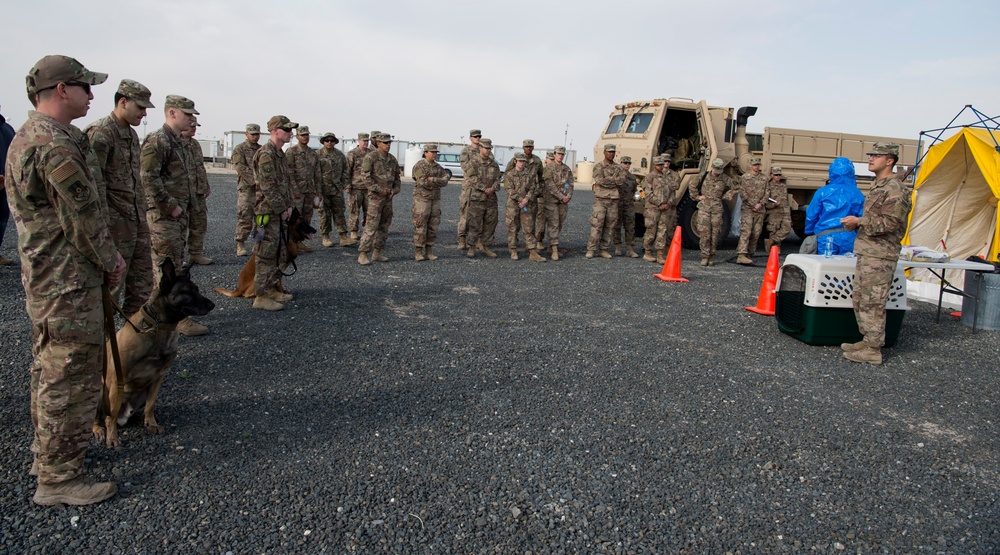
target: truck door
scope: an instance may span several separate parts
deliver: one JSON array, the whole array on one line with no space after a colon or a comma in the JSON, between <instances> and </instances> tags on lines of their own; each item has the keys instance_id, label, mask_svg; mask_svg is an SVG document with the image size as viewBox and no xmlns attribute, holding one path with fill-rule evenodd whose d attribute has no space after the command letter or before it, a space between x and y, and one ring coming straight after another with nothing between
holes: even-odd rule
<instances>
[{"instance_id":1,"label":"truck door","mask_svg":"<svg viewBox=\"0 0 1000 555\"><path fill-rule=\"evenodd\" d=\"M698 102L698 108L696 111L701 137L701 144L696 147L705 151L705 155L702 157L700 171L707 171L708 165L712 157L718 156L719 150L714 132L711 111L704 100Z\"/></svg>"}]
</instances>

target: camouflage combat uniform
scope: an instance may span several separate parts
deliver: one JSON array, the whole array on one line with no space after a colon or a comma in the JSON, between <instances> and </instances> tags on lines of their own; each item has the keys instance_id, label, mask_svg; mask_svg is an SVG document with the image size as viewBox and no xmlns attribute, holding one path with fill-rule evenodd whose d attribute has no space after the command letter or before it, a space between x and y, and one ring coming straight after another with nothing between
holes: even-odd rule
<instances>
[{"instance_id":1,"label":"camouflage combat uniform","mask_svg":"<svg viewBox=\"0 0 1000 555\"><path fill-rule=\"evenodd\" d=\"M470 165L472 161L479 156L479 146L471 144L462 149L460 156L460 166L463 170L464 176L461 187L462 187L459 198L460 206L460 211L457 230L459 245L464 244L467 236L468 218L467 214L470 192L469 175L471 170Z\"/></svg>"},{"instance_id":2,"label":"camouflage combat uniform","mask_svg":"<svg viewBox=\"0 0 1000 555\"><path fill-rule=\"evenodd\" d=\"M467 211L467 225L466 246L470 249L474 248L479 240L486 249L491 246L498 221L498 205L497 190L500 186L500 172L498 164L492 155L485 157L477 154L469 160L468 171L465 175L465 183L469 188ZM493 190L490 194L485 193L488 188Z\"/></svg>"},{"instance_id":3,"label":"camouflage combat uniform","mask_svg":"<svg viewBox=\"0 0 1000 555\"><path fill-rule=\"evenodd\" d=\"M348 197L349 210L348 231L354 236L364 231L365 220L368 207L367 186L363 177L362 170L363 161L369 151L360 147L360 145L349 151L346 156L350 181Z\"/></svg>"},{"instance_id":4,"label":"camouflage combat uniform","mask_svg":"<svg viewBox=\"0 0 1000 555\"><path fill-rule=\"evenodd\" d=\"M238 181L237 221L235 235L235 241L240 242L246 241L254 226L253 222L256 184L252 168L252 164L254 156L261 146L245 140L235 148L232 155L232 163L237 173Z\"/></svg>"},{"instance_id":5,"label":"camouflage combat uniform","mask_svg":"<svg viewBox=\"0 0 1000 555\"><path fill-rule=\"evenodd\" d=\"M554 161L544 169L542 186L544 201L544 211L542 207L537 207L540 213L544 212L544 227L545 231L549 237L549 246L555 250L559 244L559 238L568 210L568 200L564 203L562 199L567 196L570 200L573 194L573 183L572 170L564 163ZM536 218L536 235L540 235L538 222Z\"/></svg>"},{"instance_id":6,"label":"camouflage combat uniform","mask_svg":"<svg viewBox=\"0 0 1000 555\"><path fill-rule=\"evenodd\" d=\"M898 259L902 239L905 233L911 205L910 193L896 176L876 180L867 194L862 216L858 223L858 233L855 242L856 268L853 286L853 305L859 328L868 347L878 350L884 345L886 313L885 309Z\"/></svg>"},{"instance_id":7,"label":"camouflage combat uniform","mask_svg":"<svg viewBox=\"0 0 1000 555\"><path fill-rule=\"evenodd\" d=\"M697 226L702 260L713 262L715 252L723 224L723 200L730 200L736 192L732 187L732 179L724 173L717 175L710 171L706 176L700 186L692 189L691 194L696 200L699 195L704 195L705 199L698 202Z\"/></svg>"},{"instance_id":8,"label":"camouflage combat uniform","mask_svg":"<svg viewBox=\"0 0 1000 555\"><path fill-rule=\"evenodd\" d=\"M321 170L321 189L322 203L319 211L320 227L321 234L325 237L329 235L334 227L339 235L347 233L345 214L346 207L344 197L344 190L350 179L346 155L336 148L330 149L322 148L317 152Z\"/></svg>"},{"instance_id":9,"label":"camouflage combat uniform","mask_svg":"<svg viewBox=\"0 0 1000 555\"><path fill-rule=\"evenodd\" d=\"M314 197L319 194L322 178L319 158L315 150L306 145L296 144L285 151L286 162L290 173L295 207L299 210L303 221L310 223L314 209Z\"/></svg>"},{"instance_id":10,"label":"camouflage combat uniform","mask_svg":"<svg viewBox=\"0 0 1000 555\"><path fill-rule=\"evenodd\" d=\"M741 200L741 212L740 235L737 251L738 254L753 255L763 228L764 221L766 216L765 209L765 202L769 177L763 172L758 172L755 176L751 171L742 175L739 193ZM758 210L753 209L758 203L762 207Z\"/></svg>"},{"instance_id":11,"label":"camouflage combat uniform","mask_svg":"<svg viewBox=\"0 0 1000 555\"><path fill-rule=\"evenodd\" d=\"M109 230L116 247L126 262L126 270L121 282L111 290L112 298L119 302L124 291L124 301L121 305L124 312L130 315L138 311L148 298L153 288L153 275L149 226L146 220L146 203L145 194L141 186L139 165L140 149L137 133L129 124L118 121L113 114L91 124L85 129L100 170L94 177L105 195Z\"/></svg>"},{"instance_id":12,"label":"camouflage combat uniform","mask_svg":"<svg viewBox=\"0 0 1000 555\"><path fill-rule=\"evenodd\" d=\"M168 257L176 263L183 263L187 242L191 215L194 210L196 179L191 167L189 151L184 142L184 138L165 125L147 136L141 148L140 165L140 175L147 202L146 216L151 236L151 247L154 283L159 283L161 276L160 264ZM169 215L179 205L182 211L176 219Z\"/></svg>"},{"instance_id":13,"label":"camouflage combat uniform","mask_svg":"<svg viewBox=\"0 0 1000 555\"><path fill-rule=\"evenodd\" d=\"M412 220L414 228L413 243L416 248L434 245L441 219L441 188L447 185L449 179L446 170L435 161L429 161L422 159L414 165L412 172L415 182L413 194Z\"/></svg>"},{"instance_id":14,"label":"camouflage combat uniform","mask_svg":"<svg viewBox=\"0 0 1000 555\"><path fill-rule=\"evenodd\" d=\"M771 180L767 181L765 202L766 216L766 223L768 234L767 246L774 245L780 246L791 230L791 222L787 188L783 179L776 182ZM770 198L781 203L776 205Z\"/></svg>"},{"instance_id":15,"label":"camouflage combat uniform","mask_svg":"<svg viewBox=\"0 0 1000 555\"><path fill-rule=\"evenodd\" d=\"M679 182L678 173L669 169L659 172L654 168L647 176L645 183L646 192L644 214L645 234L643 240L643 247L648 258L653 256L654 249L660 259L674 235L676 223L676 208L674 204ZM664 204L668 205L663 211L658 207Z\"/></svg>"},{"instance_id":16,"label":"camouflage combat uniform","mask_svg":"<svg viewBox=\"0 0 1000 555\"><path fill-rule=\"evenodd\" d=\"M255 153L252 164L256 181L254 214L255 220L260 219L265 231L263 239L253 246L255 261L254 292L256 296L261 296L275 288L288 262L288 252L285 244L281 239L282 232L287 233L287 224L281 220L281 214L294 204L290 172L286 160L285 153L272 142L268 141Z\"/></svg>"},{"instance_id":17,"label":"camouflage combat uniform","mask_svg":"<svg viewBox=\"0 0 1000 555\"><path fill-rule=\"evenodd\" d=\"M527 212L523 212L520 208L516 207L513 213L511 208L510 191L506 184L506 176L516 168L516 160L512 157L504 171L504 187L508 194L505 209L505 223L508 228L508 238L510 238L510 228L513 221L515 244L517 232L527 228L525 232L526 242L528 233L534 234L535 221L537 217L537 198L536 193L542 180L544 166L541 159L536 155L532 154L526 161L525 170L534 176L535 185L531 193ZM530 225L525 228L525 213L530 217Z\"/></svg>"},{"instance_id":18,"label":"camouflage combat uniform","mask_svg":"<svg viewBox=\"0 0 1000 555\"><path fill-rule=\"evenodd\" d=\"M630 248L633 247L635 238L635 192L637 188L637 180L634 174L627 171L625 180L619 190L619 204L617 224L614 229L613 237L613 241L616 246L622 244L622 228L624 228L624 244Z\"/></svg>"},{"instance_id":19,"label":"camouflage combat uniform","mask_svg":"<svg viewBox=\"0 0 1000 555\"><path fill-rule=\"evenodd\" d=\"M618 201L620 197L620 188L625 182L627 172L624 167L614 162L610 163L602 160L593 166L593 177L594 195L592 215L590 221L591 229L587 247L588 253L594 253L599 247L602 254L611 248L613 231L617 227Z\"/></svg>"},{"instance_id":20,"label":"camouflage combat uniform","mask_svg":"<svg viewBox=\"0 0 1000 555\"><path fill-rule=\"evenodd\" d=\"M359 253L369 253L374 249L380 251L384 249L393 215L393 195L400 193L401 183L398 160L391 154L376 150L366 155L362 164L362 175L368 194L366 218L364 232L359 247Z\"/></svg>"},{"instance_id":21,"label":"camouflage combat uniform","mask_svg":"<svg viewBox=\"0 0 1000 555\"><path fill-rule=\"evenodd\" d=\"M203 255L204 250L205 236L207 232L208 219L206 198L210 193L210 187L203 159L203 152L199 142L193 138L185 138L183 142L186 143L193 172L195 194L193 198L192 209L189 225L188 252L191 257Z\"/></svg>"},{"instance_id":22,"label":"camouflage combat uniform","mask_svg":"<svg viewBox=\"0 0 1000 555\"><path fill-rule=\"evenodd\" d=\"M519 230L523 232L526 247L529 251L537 248L537 240L535 236L534 224L536 209L536 192L539 188L538 173L536 169L525 166L521 171L515 168L506 170L503 182L503 187L507 194L505 213L505 223L507 227L507 236L508 250L517 251L517 235ZM529 199L527 205L522 209L519 204L525 198Z\"/></svg>"},{"instance_id":23,"label":"camouflage combat uniform","mask_svg":"<svg viewBox=\"0 0 1000 555\"><path fill-rule=\"evenodd\" d=\"M83 131L32 110L25 124L18 131L8 151L5 188L17 229L19 254L28 315L32 322L31 413L34 430L33 450L38 467L38 484L53 485L80 477L101 393L105 335L104 331L101 288L105 273L116 269L116 248L101 211L100 194L87 160L89 141Z\"/></svg>"}]
</instances>

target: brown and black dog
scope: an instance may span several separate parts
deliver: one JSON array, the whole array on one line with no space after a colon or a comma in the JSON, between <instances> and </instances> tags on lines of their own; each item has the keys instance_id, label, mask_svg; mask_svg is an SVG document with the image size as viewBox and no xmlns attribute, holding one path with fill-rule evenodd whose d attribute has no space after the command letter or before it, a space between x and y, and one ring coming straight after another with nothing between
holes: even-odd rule
<instances>
[{"instance_id":1,"label":"brown and black dog","mask_svg":"<svg viewBox=\"0 0 1000 555\"><path fill-rule=\"evenodd\" d=\"M123 398L118 400L117 378L109 341L106 350L107 361L102 399L93 429L94 436L100 441L105 439L109 447L117 446L121 443L117 430L118 426L126 424L133 414L143 410L145 426L150 433L159 433L163 430L156 420L154 411L158 393L178 351L177 323L186 317L204 315L214 309L214 303L201 294L196 284L191 281L187 266L177 269L168 257L161 265L162 276L157 289L153 290L149 299L116 334L124 381ZM111 415L114 406L121 406L117 414Z\"/></svg>"},{"instance_id":2,"label":"brown and black dog","mask_svg":"<svg viewBox=\"0 0 1000 555\"><path fill-rule=\"evenodd\" d=\"M289 265L297 258L299 242L310 239L316 231L309 223L302 219L298 210L294 208L287 222L288 237L285 247L288 251L287 261ZM221 288L214 288L216 292L232 297L244 297L251 298L255 296L253 283L256 269L256 256L251 256L239 274L237 286L234 290L228 290ZM281 292L285 292L280 280L275 288Z\"/></svg>"}]
</instances>

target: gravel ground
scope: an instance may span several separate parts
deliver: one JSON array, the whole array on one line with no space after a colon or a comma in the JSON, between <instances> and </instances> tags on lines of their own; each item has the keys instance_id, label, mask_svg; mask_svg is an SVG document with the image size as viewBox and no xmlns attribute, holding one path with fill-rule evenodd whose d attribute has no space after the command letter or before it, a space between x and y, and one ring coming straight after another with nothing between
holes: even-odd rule
<instances>
[{"instance_id":1,"label":"gravel ground","mask_svg":"<svg viewBox=\"0 0 1000 555\"><path fill-rule=\"evenodd\" d=\"M119 451L92 445L88 472L122 485L117 498L98 506L42 508L31 504L29 399L30 329L16 267L0 268L0 473L3 477L0 551L52 553L763 553L983 553L1000 551L1000 452L997 361L1000 332L971 332L951 316L936 325L933 307L913 301L899 342L881 368L851 364L833 347L811 347L779 332L773 319L743 310L754 303L765 270L728 264L702 269L696 250L683 253L686 284L665 284L651 277L656 265L627 258L584 260L591 196L587 189L575 194L564 236L565 259L555 263L466 258L454 249L458 186L446 188L439 262L412 260L409 186L404 186L386 253L393 261L360 267L353 249L332 248L301 256L298 273L285 281L297 297L283 313L252 311L249 301L210 293L218 308L200 321L212 327L210 336L185 339L159 399L158 418L166 433L149 436L141 426L126 427ZM208 252L217 262L192 273L204 289L232 286L245 259L233 255L235 177L213 173ZM11 224L0 255L13 256L16 237ZM502 222L496 244L506 242ZM719 255L734 256L731 243Z\"/></svg>"}]
</instances>

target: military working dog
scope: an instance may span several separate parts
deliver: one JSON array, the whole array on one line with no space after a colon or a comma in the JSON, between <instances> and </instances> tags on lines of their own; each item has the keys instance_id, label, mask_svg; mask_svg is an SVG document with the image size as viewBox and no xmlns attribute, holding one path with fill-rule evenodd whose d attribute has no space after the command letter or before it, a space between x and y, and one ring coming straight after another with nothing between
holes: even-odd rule
<instances>
[{"instance_id":1,"label":"military working dog","mask_svg":"<svg viewBox=\"0 0 1000 555\"><path fill-rule=\"evenodd\" d=\"M293 208L291 215L285 224L288 230L288 236L285 245L288 252L287 261L290 265L298 256L298 243L309 239L317 230L302 218L298 210ZM256 256L251 256L239 274L236 288L232 291L221 288L213 289L217 292L230 297L244 297L251 298L255 297L254 286L254 278L256 270ZM281 292L285 292L282 283L279 279L276 289Z\"/></svg>"},{"instance_id":2,"label":"military working dog","mask_svg":"<svg viewBox=\"0 0 1000 555\"><path fill-rule=\"evenodd\" d=\"M200 293L196 284L191 281L188 267L175 268L173 261L169 257L161 263L162 276L157 288L153 290L149 299L116 334L121 363L124 386L122 398L118 400L117 376L112 358L110 341L107 346L107 359L102 400L93 429L94 435L98 441L105 439L109 447L118 446L121 442L116 428L126 424L133 414L143 410L145 428L152 433L160 433L163 429L157 422L154 413L157 397L164 380L178 352L178 340L177 323L186 317L204 315L214 309L214 303ZM112 413L115 406L121 406L116 415Z\"/></svg>"}]
</instances>

